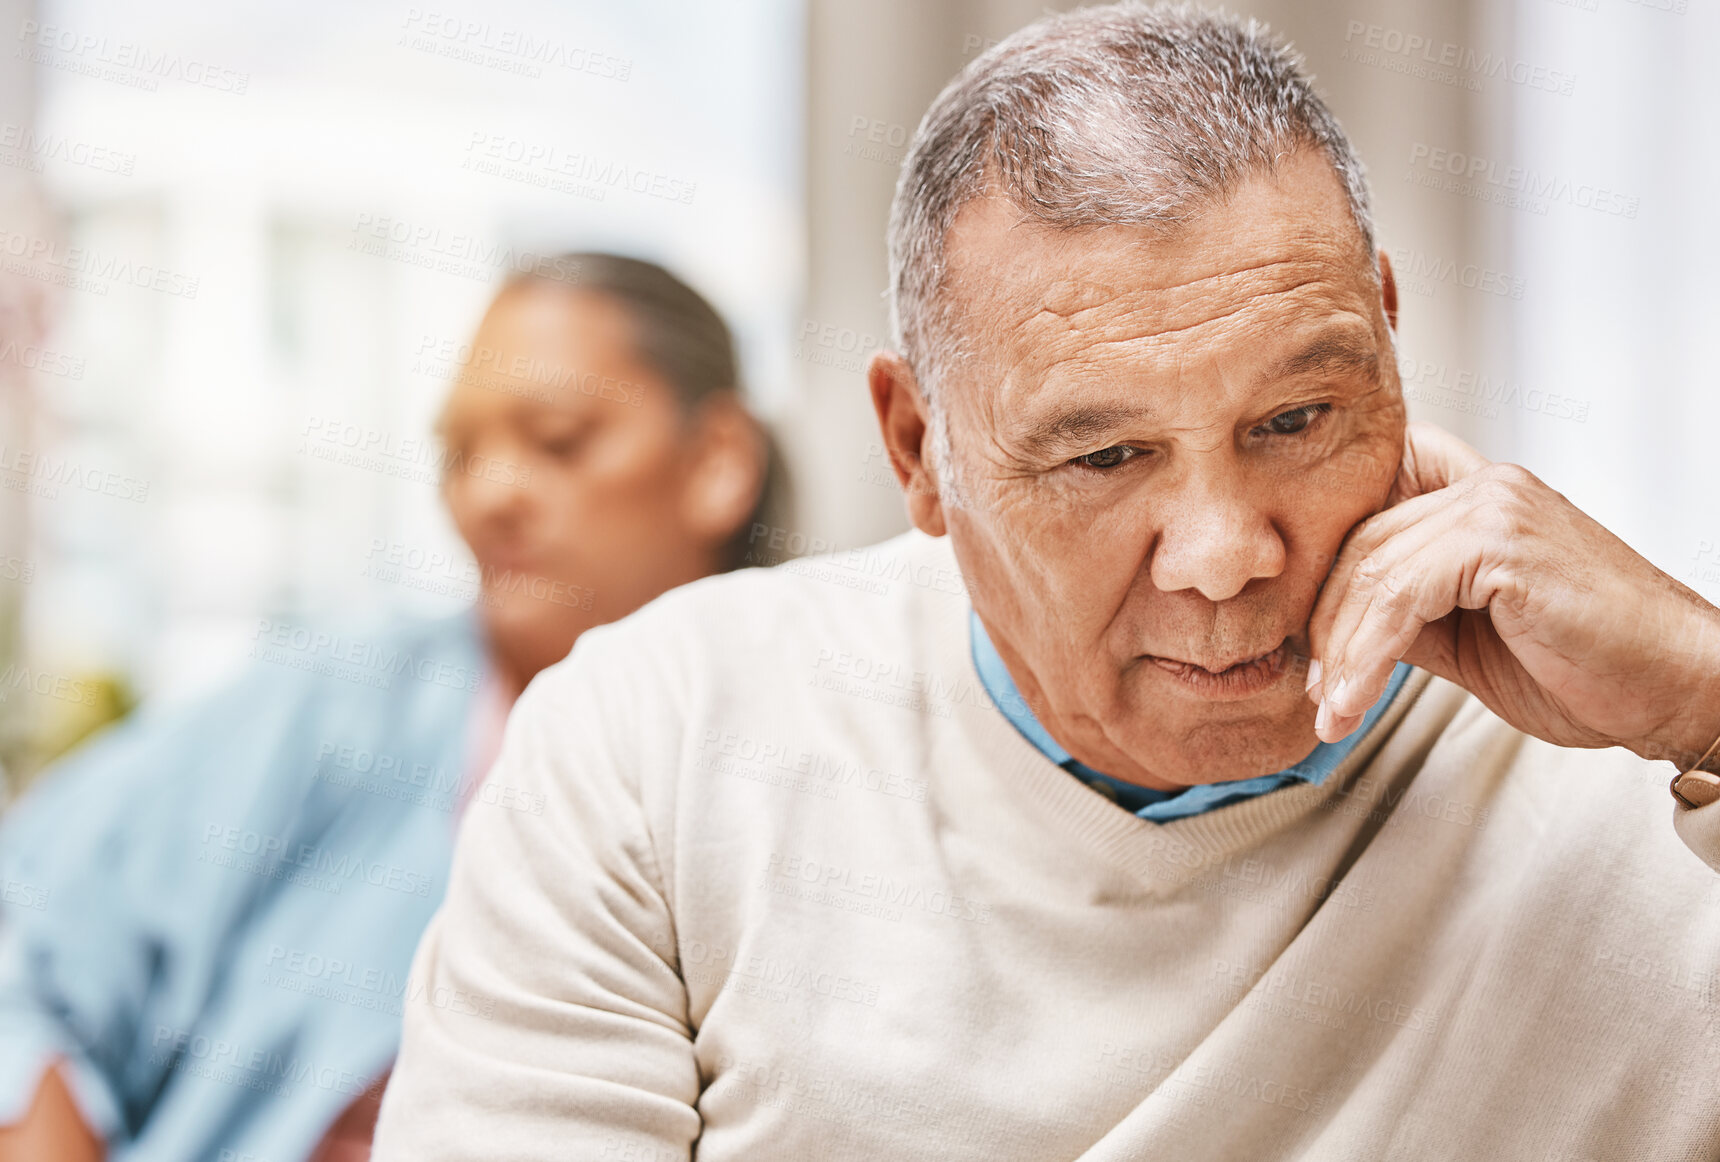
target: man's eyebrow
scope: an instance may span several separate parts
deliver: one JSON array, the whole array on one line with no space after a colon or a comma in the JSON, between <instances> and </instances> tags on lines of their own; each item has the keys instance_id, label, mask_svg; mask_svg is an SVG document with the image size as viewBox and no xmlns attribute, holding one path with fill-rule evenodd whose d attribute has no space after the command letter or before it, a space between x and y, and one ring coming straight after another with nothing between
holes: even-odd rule
<instances>
[{"instance_id":1,"label":"man's eyebrow","mask_svg":"<svg viewBox=\"0 0 1720 1162\"><path fill-rule=\"evenodd\" d=\"M1013 443L1028 456L1042 458L1062 455L1130 424L1153 417L1153 409L1143 404L1112 404L1104 405L1077 405L1057 412L1014 437ZM1369 337L1365 338L1352 330L1334 328L1321 333L1305 346L1266 371L1263 382L1270 383L1295 376L1359 374L1375 380L1378 376L1380 354Z\"/></svg>"},{"instance_id":2,"label":"man's eyebrow","mask_svg":"<svg viewBox=\"0 0 1720 1162\"><path fill-rule=\"evenodd\" d=\"M1129 423L1153 415L1152 409L1141 405L1114 404L1110 405L1078 405L1056 413L1015 438L1017 446L1029 455L1039 457L1062 453L1072 448L1082 446Z\"/></svg>"},{"instance_id":3,"label":"man's eyebrow","mask_svg":"<svg viewBox=\"0 0 1720 1162\"><path fill-rule=\"evenodd\" d=\"M1321 334L1300 350L1284 359L1268 370L1264 377L1268 382L1306 375L1336 375L1355 373L1378 377L1380 353L1371 340L1365 341L1351 330L1330 330Z\"/></svg>"}]
</instances>

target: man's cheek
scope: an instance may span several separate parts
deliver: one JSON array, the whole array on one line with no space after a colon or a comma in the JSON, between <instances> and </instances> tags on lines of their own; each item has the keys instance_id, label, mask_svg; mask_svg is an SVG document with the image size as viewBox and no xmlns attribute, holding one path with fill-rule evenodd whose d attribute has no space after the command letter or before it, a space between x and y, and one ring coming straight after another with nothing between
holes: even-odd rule
<instances>
[{"instance_id":1,"label":"man's cheek","mask_svg":"<svg viewBox=\"0 0 1720 1162\"><path fill-rule=\"evenodd\" d=\"M1320 491L1364 502L1358 507L1369 508L1373 505L1366 503L1381 498L1393 470L1383 463L1379 456L1352 446L1341 449L1316 467L1314 474Z\"/></svg>"},{"instance_id":2,"label":"man's cheek","mask_svg":"<svg viewBox=\"0 0 1720 1162\"><path fill-rule=\"evenodd\" d=\"M1105 520L1059 520L1033 505L1020 505L1005 515L1004 509L952 511L949 538L972 603L1022 650L1051 665L1052 655L1091 646L1135 582L1144 550L1137 542L1143 522L1135 520L1136 548L1126 547Z\"/></svg>"},{"instance_id":3,"label":"man's cheek","mask_svg":"<svg viewBox=\"0 0 1720 1162\"><path fill-rule=\"evenodd\" d=\"M1346 528L1385 507L1405 451L1401 411L1387 408L1383 412L1351 417L1346 430L1304 475L1303 487L1319 495L1319 501L1310 496L1305 503L1327 505L1350 515Z\"/></svg>"},{"instance_id":4,"label":"man's cheek","mask_svg":"<svg viewBox=\"0 0 1720 1162\"><path fill-rule=\"evenodd\" d=\"M1286 536L1289 552L1283 573L1273 581L1281 609L1295 611L1290 618L1299 634L1304 634L1326 584L1351 533L1378 510L1371 504L1344 503L1344 497L1319 496L1315 503L1292 514L1282 514L1280 527Z\"/></svg>"},{"instance_id":5,"label":"man's cheek","mask_svg":"<svg viewBox=\"0 0 1720 1162\"><path fill-rule=\"evenodd\" d=\"M1290 665L1305 667L1310 646L1308 627L1333 563L1331 554L1297 554L1293 552L1284 572L1272 582L1270 611L1272 624L1285 628L1290 650Z\"/></svg>"}]
</instances>

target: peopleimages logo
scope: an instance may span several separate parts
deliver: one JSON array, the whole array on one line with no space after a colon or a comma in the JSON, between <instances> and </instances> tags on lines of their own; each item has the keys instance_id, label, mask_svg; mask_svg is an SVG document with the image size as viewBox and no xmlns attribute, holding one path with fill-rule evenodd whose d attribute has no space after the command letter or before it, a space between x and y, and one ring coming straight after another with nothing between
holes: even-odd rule
<instances>
[{"instance_id":1,"label":"peopleimages logo","mask_svg":"<svg viewBox=\"0 0 1720 1162\"><path fill-rule=\"evenodd\" d=\"M413 7L408 9L403 24L405 35L401 45L534 78L542 76L544 66L626 83L634 66L632 60L533 33L528 30L497 25Z\"/></svg>"},{"instance_id":2,"label":"peopleimages logo","mask_svg":"<svg viewBox=\"0 0 1720 1162\"><path fill-rule=\"evenodd\" d=\"M0 488L58 500L62 486L71 492L82 491L107 496L115 499L143 503L148 499L149 482L133 478L111 470L92 466L48 453L0 444Z\"/></svg>"},{"instance_id":3,"label":"peopleimages logo","mask_svg":"<svg viewBox=\"0 0 1720 1162\"><path fill-rule=\"evenodd\" d=\"M369 1079L343 1068L324 1065L272 1047L252 1046L157 1024L152 1041L150 1063L197 1074L208 1079L279 1095L290 1093L295 1085L310 1086L354 1097L363 1094Z\"/></svg>"},{"instance_id":4,"label":"peopleimages logo","mask_svg":"<svg viewBox=\"0 0 1720 1162\"><path fill-rule=\"evenodd\" d=\"M483 345L427 334L422 336L411 371L498 392L548 402L569 398L575 393L638 408L643 404L645 385Z\"/></svg>"},{"instance_id":5,"label":"peopleimages logo","mask_svg":"<svg viewBox=\"0 0 1720 1162\"><path fill-rule=\"evenodd\" d=\"M133 175L137 155L102 145L67 137L61 134L39 132L27 126L8 121L0 124L0 152L0 163L28 169L32 172L41 172L40 161L53 160L127 177Z\"/></svg>"},{"instance_id":6,"label":"peopleimages logo","mask_svg":"<svg viewBox=\"0 0 1720 1162\"><path fill-rule=\"evenodd\" d=\"M1518 300L1523 298L1526 286L1525 279L1473 262L1461 263L1407 247L1399 247L1391 252L1391 265L1399 286L1421 294L1431 293L1434 284L1443 283L1480 293Z\"/></svg>"},{"instance_id":7,"label":"peopleimages logo","mask_svg":"<svg viewBox=\"0 0 1720 1162\"><path fill-rule=\"evenodd\" d=\"M21 21L16 39L24 46L15 55L24 56L36 64L116 82L147 91L157 91L161 80L174 80L193 86L241 96L247 92L250 74L205 62L175 52L159 51L140 44L26 19Z\"/></svg>"},{"instance_id":8,"label":"peopleimages logo","mask_svg":"<svg viewBox=\"0 0 1720 1162\"><path fill-rule=\"evenodd\" d=\"M1531 387L1527 388L1504 377L1455 368L1437 360L1418 360L1404 354L1399 361L1399 376L1406 396L1448 406L1447 402L1429 392L1442 392L1482 406L1482 411L1467 407L1454 409L1494 418L1500 405L1585 424L1590 414L1591 401Z\"/></svg>"},{"instance_id":9,"label":"peopleimages logo","mask_svg":"<svg viewBox=\"0 0 1720 1162\"><path fill-rule=\"evenodd\" d=\"M434 436L405 436L327 416L310 416L305 422L298 451L316 459L436 486L446 477L464 475L516 487L528 486L531 468L475 453L469 455L457 449L446 449Z\"/></svg>"},{"instance_id":10,"label":"peopleimages logo","mask_svg":"<svg viewBox=\"0 0 1720 1162\"><path fill-rule=\"evenodd\" d=\"M1446 83L1460 82L1464 88L1475 90L1482 79L1497 80L1567 96L1574 92L1575 74L1486 50L1481 50L1390 27L1349 20L1346 27L1344 57L1365 64L1381 66ZM1392 67L1394 61L1423 67Z\"/></svg>"},{"instance_id":11,"label":"peopleimages logo","mask_svg":"<svg viewBox=\"0 0 1720 1162\"><path fill-rule=\"evenodd\" d=\"M395 864L387 864L348 852L339 852L319 844L307 843L235 825L212 822L205 823L198 861L277 879L287 879L292 869L302 869L323 880L337 895L345 883L355 882L428 899L434 880L426 873Z\"/></svg>"},{"instance_id":12,"label":"peopleimages logo","mask_svg":"<svg viewBox=\"0 0 1720 1162\"><path fill-rule=\"evenodd\" d=\"M477 130L471 134L461 169L512 179L562 192L603 200L607 189L622 188L634 194L690 205L696 193L697 183L687 178L629 164L623 160L567 150L551 143L531 141Z\"/></svg>"},{"instance_id":13,"label":"peopleimages logo","mask_svg":"<svg viewBox=\"0 0 1720 1162\"><path fill-rule=\"evenodd\" d=\"M580 277L577 262L558 255L548 255L502 244L435 224L361 212L356 217L352 236L347 243L349 250L451 273L486 279L497 273L529 274L573 285Z\"/></svg>"},{"instance_id":14,"label":"peopleimages logo","mask_svg":"<svg viewBox=\"0 0 1720 1162\"><path fill-rule=\"evenodd\" d=\"M416 654L411 649L261 618L253 635L252 657L382 689L389 689L393 678L402 676L454 689L477 690L481 672L478 668Z\"/></svg>"},{"instance_id":15,"label":"peopleimages logo","mask_svg":"<svg viewBox=\"0 0 1720 1162\"><path fill-rule=\"evenodd\" d=\"M537 573L484 566L464 555L425 549L396 540L373 538L366 554L367 564L360 574L378 580L464 600L483 600L487 605L499 606L505 596L521 596L587 611L593 610L596 591L583 585Z\"/></svg>"},{"instance_id":16,"label":"peopleimages logo","mask_svg":"<svg viewBox=\"0 0 1720 1162\"><path fill-rule=\"evenodd\" d=\"M1575 182L1568 178L1519 165L1503 166L1486 156L1441 148L1419 142L1412 145L1406 179L1421 185L1544 215L1551 203L1563 203L1577 208L1635 220L1641 199L1591 183Z\"/></svg>"},{"instance_id":17,"label":"peopleimages logo","mask_svg":"<svg viewBox=\"0 0 1720 1162\"><path fill-rule=\"evenodd\" d=\"M424 980L410 975L403 979L389 969L360 965L342 958L273 943L265 960L264 983L288 991L401 1016L405 1005L417 1003L487 1020L494 1016L494 999L446 986L427 987Z\"/></svg>"},{"instance_id":18,"label":"peopleimages logo","mask_svg":"<svg viewBox=\"0 0 1720 1162\"><path fill-rule=\"evenodd\" d=\"M200 280L177 271L80 246L66 246L53 239L0 229L0 256L18 261L18 265L7 264L8 271L103 295L110 285L118 284L189 299L197 298Z\"/></svg>"},{"instance_id":19,"label":"peopleimages logo","mask_svg":"<svg viewBox=\"0 0 1720 1162\"><path fill-rule=\"evenodd\" d=\"M15 338L0 344L0 364L10 364L41 375L80 380L84 377L85 362L83 358L28 343L20 344Z\"/></svg>"}]
</instances>

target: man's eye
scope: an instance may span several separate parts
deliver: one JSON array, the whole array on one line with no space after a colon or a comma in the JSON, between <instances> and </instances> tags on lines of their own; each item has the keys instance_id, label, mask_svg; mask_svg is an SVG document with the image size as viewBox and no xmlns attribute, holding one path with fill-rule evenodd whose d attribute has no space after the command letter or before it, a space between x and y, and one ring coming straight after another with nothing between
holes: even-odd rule
<instances>
[{"instance_id":1,"label":"man's eye","mask_svg":"<svg viewBox=\"0 0 1720 1162\"><path fill-rule=\"evenodd\" d=\"M1275 416L1259 429L1274 435L1293 435L1304 431L1321 415L1330 411L1331 405L1326 403L1308 405L1290 410Z\"/></svg>"},{"instance_id":2,"label":"man's eye","mask_svg":"<svg viewBox=\"0 0 1720 1162\"><path fill-rule=\"evenodd\" d=\"M1096 468L1100 471L1110 468L1116 468L1140 455L1140 449L1133 449L1125 443L1114 443L1107 449L1100 449L1095 452L1087 452L1087 456L1077 456L1069 464L1079 464L1084 468Z\"/></svg>"},{"instance_id":3,"label":"man's eye","mask_svg":"<svg viewBox=\"0 0 1720 1162\"><path fill-rule=\"evenodd\" d=\"M1139 454L1139 450L1125 445L1117 445L1078 457L1072 462L1086 467L1102 470L1114 468Z\"/></svg>"}]
</instances>

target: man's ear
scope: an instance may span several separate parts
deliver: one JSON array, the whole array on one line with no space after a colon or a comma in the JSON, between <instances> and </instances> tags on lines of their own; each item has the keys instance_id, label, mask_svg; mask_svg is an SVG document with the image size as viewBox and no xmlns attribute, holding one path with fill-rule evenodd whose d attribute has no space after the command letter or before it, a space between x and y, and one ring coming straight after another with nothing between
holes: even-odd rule
<instances>
[{"instance_id":1,"label":"man's ear","mask_svg":"<svg viewBox=\"0 0 1720 1162\"><path fill-rule=\"evenodd\" d=\"M908 513L915 527L931 536L944 536L946 529L936 478L928 459L929 410L910 365L900 354L886 350L875 353L868 366L868 383L879 422L882 439L894 471L904 491Z\"/></svg>"},{"instance_id":2,"label":"man's ear","mask_svg":"<svg viewBox=\"0 0 1720 1162\"><path fill-rule=\"evenodd\" d=\"M1381 287L1382 303L1389 326L1395 332L1398 328L1398 292L1389 256L1383 247L1378 252L1377 258Z\"/></svg>"}]
</instances>

